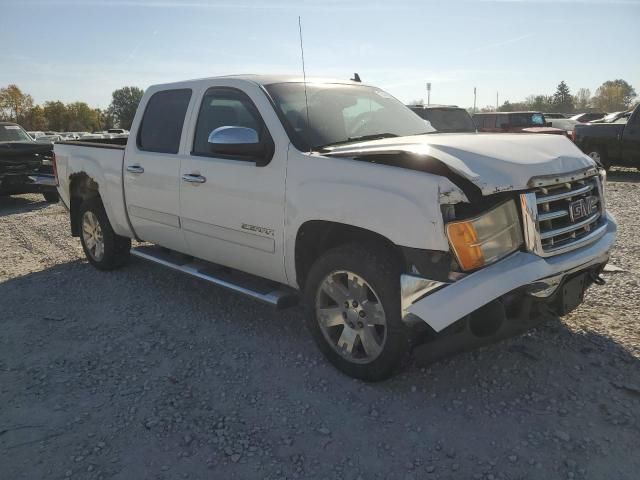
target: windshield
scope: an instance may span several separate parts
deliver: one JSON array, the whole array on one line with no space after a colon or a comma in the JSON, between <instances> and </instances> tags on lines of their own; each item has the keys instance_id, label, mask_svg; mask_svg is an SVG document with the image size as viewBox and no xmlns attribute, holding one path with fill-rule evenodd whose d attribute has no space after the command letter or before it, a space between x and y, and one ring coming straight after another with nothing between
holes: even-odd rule
<instances>
[{"instance_id":1,"label":"windshield","mask_svg":"<svg viewBox=\"0 0 640 480\"><path fill-rule=\"evenodd\" d=\"M282 83L265 86L274 101L280 117L291 137L291 140L299 150L316 150L329 145L365 139L412 135L430 133L435 130L395 98L383 91L373 87L341 84L306 84L306 96L308 100L308 123L305 98L305 88L303 83Z\"/></svg>"},{"instance_id":2,"label":"windshield","mask_svg":"<svg viewBox=\"0 0 640 480\"><path fill-rule=\"evenodd\" d=\"M0 142L28 142L32 143L33 140L26 131L23 130L20 126L16 125L0 125Z\"/></svg>"},{"instance_id":3,"label":"windshield","mask_svg":"<svg viewBox=\"0 0 640 480\"><path fill-rule=\"evenodd\" d=\"M462 109L448 108L444 109L440 108L418 108L413 111L422 118L430 122L431 126L438 132L458 133L461 132L475 132L475 125L468 112Z\"/></svg>"}]
</instances>

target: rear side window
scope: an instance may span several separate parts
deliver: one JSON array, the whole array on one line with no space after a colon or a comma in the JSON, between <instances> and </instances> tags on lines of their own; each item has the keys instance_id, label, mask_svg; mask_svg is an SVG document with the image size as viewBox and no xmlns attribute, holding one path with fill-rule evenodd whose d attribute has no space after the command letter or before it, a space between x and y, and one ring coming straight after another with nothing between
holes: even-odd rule
<instances>
[{"instance_id":1,"label":"rear side window","mask_svg":"<svg viewBox=\"0 0 640 480\"><path fill-rule=\"evenodd\" d=\"M268 134L258 110L248 96L241 91L229 88L219 87L208 90L204 96L198 117L192 153L195 155L212 156L209 149L208 138L211 132L222 126L236 126L254 129L261 139Z\"/></svg>"},{"instance_id":2,"label":"rear side window","mask_svg":"<svg viewBox=\"0 0 640 480\"><path fill-rule=\"evenodd\" d=\"M137 143L140 150L163 153L178 153L181 135L187 109L192 93L190 89L181 89L179 90L168 90L155 93L150 99L146 107L138 135Z\"/></svg>"}]
</instances>

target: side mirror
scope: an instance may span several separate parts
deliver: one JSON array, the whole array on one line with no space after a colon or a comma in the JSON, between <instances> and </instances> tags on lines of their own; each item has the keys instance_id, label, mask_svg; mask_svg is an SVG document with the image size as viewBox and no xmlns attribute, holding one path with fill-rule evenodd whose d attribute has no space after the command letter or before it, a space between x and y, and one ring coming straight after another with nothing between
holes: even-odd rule
<instances>
[{"instance_id":1,"label":"side mirror","mask_svg":"<svg viewBox=\"0 0 640 480\"><path fill-rule=\"evenodd\" d=\"M265 147L260 141L258 133L254 129L245 127L235 126L222 126L214 130L209 134L208 141L211 153L226 155L253 157L259 157L264 155L265 151Z\"/></svg>"}]
</instances>

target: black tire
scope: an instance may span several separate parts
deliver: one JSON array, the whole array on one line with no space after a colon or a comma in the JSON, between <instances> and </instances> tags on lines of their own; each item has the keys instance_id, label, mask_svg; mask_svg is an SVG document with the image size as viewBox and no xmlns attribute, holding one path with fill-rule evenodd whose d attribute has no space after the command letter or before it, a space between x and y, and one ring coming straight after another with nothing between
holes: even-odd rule
<instances>
[{"instance_id":1,"label":"black tire","mask_svg":"<svg viewBox=\"0 0 640 480\"><path fill-rule=\"evenodd\" d=\"M123 266L128 260L130 255L131 239L115 234L109 221L105 210L100 198L92 198L82 203L79 210L80 238L83 249L88 260L92 265L101 270L112 270ZM96 258L87 245L87 241L83 229L83 220L87 212L91 212L97 219L101 231L103 243L103 253L100 258Z\"/></svg>"},{"instance_id":2,"label":"black tire","mask_svg":"<svg viewBox=\"0 0 640 480\"><path fill-rule=\"evenodd\" d=\"M58 203L59 201L59 194L56 192L44 192L43 195L44 198L47 203Z\"/></svg>"},{"instance_id":3,"label":"black tire","mask_svg":"<svg viewBox=\"0 0 640 480\"><path fill-rule=\"evenodd\" d=\"M367 381L378 381L386 379L392 375L409 349L408 332L401 318L400 285L400 267L382 247L372 246L360 246L350 244L333 249L322 255L313 265L306 279L304 295L307 309L306 323L318 347L330 362L342 372L352 377ZM324 334L316 314L316 299L321 285L325 278L337 271L347 271L352 272L365 280L378 297L386 319L386 337L380 353L370 363L355 363L336 351Z\"/></svg>"}]
</instances>

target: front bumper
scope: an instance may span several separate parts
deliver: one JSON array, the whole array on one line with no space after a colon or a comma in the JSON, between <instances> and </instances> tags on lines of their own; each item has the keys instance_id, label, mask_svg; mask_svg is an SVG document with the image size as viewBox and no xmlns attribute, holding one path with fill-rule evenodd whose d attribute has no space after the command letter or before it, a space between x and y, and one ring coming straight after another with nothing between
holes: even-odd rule
<instances>
[{"instance_id":1,"label":"front bumper","mask_svg":"<svg viewBox=\"0 0 640 480\"><path fill-rule=\"evenodd\" d=\"M424 320L434 331L439 332L483 306L517 288L531 285L533 296L543 296L547 291L553 294L553 287L559 285L565 277L575 272L606 263L615 240L617 228L614 218L607 212L606 232L596 241L584 247L559 255L545 258L531 253L519 251L496 263L464 277L452 283L444 283L405 274L401 278L403 318L412 315Z\"/></svg>"}]
</instances>

